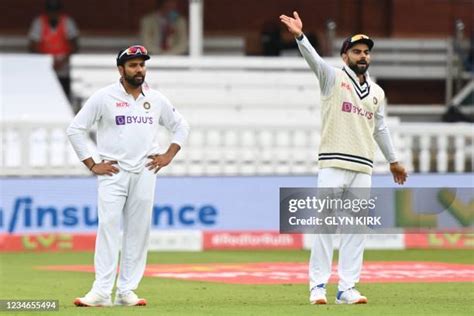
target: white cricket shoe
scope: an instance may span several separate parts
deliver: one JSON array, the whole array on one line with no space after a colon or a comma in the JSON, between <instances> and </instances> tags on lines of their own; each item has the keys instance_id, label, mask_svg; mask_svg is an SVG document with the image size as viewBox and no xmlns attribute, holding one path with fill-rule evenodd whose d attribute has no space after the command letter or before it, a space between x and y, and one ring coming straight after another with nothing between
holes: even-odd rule
<instances>
[{"instance_id":1,"label":"white cricket shoe","mask_svg":"<svg viewBox=\"0 0 474 316\"><path fill-rule=\"evenodd\" d=\"M368 302L367 297L364 296L360 294L360 292L353 287L353 288L349 289L345 291L339 291L337 294L335 302L337 304L367 304Z\"/></svg>"},{"instance_id":2,"label":"white cricket shoe","mask_svg":"<svg viewBox=\"0 0 474 316\"><path fill-rule=\"evenodd\" d=\"M144 306L148 305L146 299L140 298L132 291L129 292L125 294L122 294L116 293L115 302L114 300L114 305L121 306Z\"/></svg>"},{"instance_id":3,"label":"white cricket shoe","mask_svg":"<svg viewBox=\"0 0 474 316\"><path fill-rule=\"evenodd\" d=\"M316 305L327 304L326 291L325 284L319 284L311 289L310 296L310 303L314 305Z\"/></svg>"},{"instance_id":4,"label":"white cricket shoe","mask_svg":"<svg viewBox=\"0 0 474 316\"><path fill-rule=\"evenodd\" d=\"M110 296L106 297L105 297L91 291L88 293L83 297L76 298L73 303L77 306L80 307L108 307L112 306L112 304Z\"/></svg>"}]
</instances>

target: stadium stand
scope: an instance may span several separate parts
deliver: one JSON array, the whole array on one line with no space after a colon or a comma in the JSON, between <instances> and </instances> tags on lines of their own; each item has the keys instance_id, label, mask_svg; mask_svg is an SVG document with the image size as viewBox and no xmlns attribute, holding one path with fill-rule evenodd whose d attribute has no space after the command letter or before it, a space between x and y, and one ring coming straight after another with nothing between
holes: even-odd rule
<instances>
[{"instance_id":1,"label":"stadium stand","mask_svg":"<svg viewBox=\"0 0 474 316\"><path fill-rule=\"evenodd\" d=\"M282 3L274 4L271 9L263 2L243 1L256 9L249 12L246 5L238 6L226 16L203 14L206 21L203 46L204 58L161 57L150 60L148 78L150 85L166 94L191 123L192 131L189 143L172 166L162 172L171 175L296 175L313 174L318 170L315 163L319 141L319 93L316 79L296 50L292 50L293 57L265 58L244 56L253 52L249 47L249 39L254 39L254 46L259 44L259 32L262 21L288 9ZM466 44L454 42L463 38L449 28L455 17L464 19L468 31L472 21L464 12L468 5L443 4L444 12L453 12L449 18L419 1L397 1L386 11L387 2L358 2L328 2L300 1L301 12L311 12L315 17L306 23L307 30L316 30L319 36L323 19L334 18L333 36L341 36L359 28L375 37L376 47L370 73L379 83L392 83L384 86L388 97L388 120L401 158L411 172L466 172L474 170L473 124L465 123L438 123L449 105L468 110L474 106L461 106L474 89L473 73L462 71L456 49ZM72 116L49 106L51 98L62 97L60 92L48 88L47 101L36 100L24 106L12 101L18 94L3 94L2 114L14 108L14 113L29 113L29 117L2 115L0 166L2 175L89 175L88 171L77 161L63 133ZM83 3L67 2L67 9L81 21L80 54L72 57L73 107L76 111L95 90L118 79L112 52L139 41L137 30L139 16L151 8L151 1L137 5L137 10L118 17L115 24L101 22L112 18L111 12L99 13L88 9L95 2ZM0 50L4 53L24 53L27 47L26 31L28 16L38 9L25 2L23 9L12 13L16 18L4 20L5 31L0 33ZM426 29L422 19L411 19L404 12L411 7L422 8L427 20L440 20ZM328 58L333 65L340 65L338 54L342 38L331 38L334 59ZM378 151L375 172L387 172L382 154ZM207 9L221 11L225 5L220 1L206 1ZM30 110L29 105L48 104L48 111ZM103 4L126 7L128 1L107 1ZM350 18L357 9L363 13L360 20ZM379 20L375 21L371 10L380 10ZM403 89L420 85L407 93ZM310 10L314 5L325 10ZM0 55L3 64L8 55ZM399 84L397 92L391 89ZM29 88L33 83L23 83Z\"/></svg>"},{"instance_id":2,"label":"stadium stand","mask_svg":"<svg viewBox=\"0 0 474 316\"><path fill-rule=\"evenodd\" d=\"M80 37L79 44L82 51L88 54L100 54L109 53L112 51L118 51L131 43L139 43L141 39L137 36L112 36L90 35L85 35ZM225 36L221 35L215 35L213 36L208 36L204 39L203 46L203 51L207 54L232 55L245 55L245 41L243 37L229 35ZM16 35L0 35L0 50L3 52L26 52L28 39L24 36Z\"/></svg>"},{"instance_id":3,"label":"stadium stand","mask_svg":"<svg viewBox=\"0 0 474 316\"><path fill-rule=\"evenodd\" d=\"M148 80L152 87L160 89L168 96L191 123L192 131L189 143L171 167L162 171L165 175L299 175L314 174L317 170L315 161L319 142L318 128L319 124L318 82L301 58L290 57L275 59L252 57L206 57L195 59L184 57L165 57L151 60L148 65ZM389 123L401 158L411 171L424 172L471 171L473 160L473 144L472 124L416 123L401 122L395 117L389 117ZM26 120L20 124L14 121L4 122L4 145L9 149L4 151L2 175L20 175L89 174L73 156L64 134L56 132L57 127L63 130L71 117L67 114L59 123L42 123L39 130ZM118 79L113 63L114 55L75 55L72 61L73 94L80 105L93 91ZM375 172L388 172L382 156L378 151ZM16 165L11 164L20 157L34 157ZM332 64L339 65L340 58L329 59ZM163 145L168 137L163 133ZM31 142L33 146L19 146Z\"/></svg>"}]
</instances>

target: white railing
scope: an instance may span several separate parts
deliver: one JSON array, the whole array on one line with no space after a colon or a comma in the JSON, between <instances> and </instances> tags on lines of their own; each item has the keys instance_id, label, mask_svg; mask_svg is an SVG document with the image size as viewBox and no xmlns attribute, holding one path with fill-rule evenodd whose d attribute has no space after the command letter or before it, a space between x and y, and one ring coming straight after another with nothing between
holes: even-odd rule
<instances>
[{"instance_id":1,"label":"white railing","mask_svg":"<svg viewBox=\"0 0 474 316\"><path fill-rule=\"evenodd\" d=\"M319 141L319 134L317 124L260 124L242 125L190 123L193 127L188 144L178 156L171 166L161 172L167 175L190 175L194 176L219 175L302 175L315 174L317 170L316 158ZM0 166L2 176L18 176L89 175L88 171L77 159L65 135L66 123L37 124L29 122L2 122ZM473 143L474 133L473 124L461 123L401 123L390 125L399 156L410 172L472 172L474 157ZM376 156L374 171L379 174L388 172L387 165L379 151ZM162 133L162 144L166 145L168 138L167 133Z\"/></svg>"},{"instance_id":2,"label":"white railing","mask_svg":"<svg viewBox=\"0 0 474 316\"><path fill-rule=\"evenodd\" d=\"M58 122L54 123L23 121L1 121L0 140L1 147L0 162L0 175L7 176L26 176L81 175L87 174L87 170L78 160L71 146L69 144L65 132L68 123L62 123Z\"/></svg>"},{"instance_id":3,"label":"white railing","mask_svg":"<svg viewBox=\"0 0 474 316\"><path fill-rule=\"evenodd\" d=\"M404 160L410 169L424 173L432 171L441 172L460 172L473 171L474 167L474 124L464 123L402 123L397 130L398 136L404 144L403 148ZM417 162L417 167L413 166Z\"/></svg>"}]
</instances>

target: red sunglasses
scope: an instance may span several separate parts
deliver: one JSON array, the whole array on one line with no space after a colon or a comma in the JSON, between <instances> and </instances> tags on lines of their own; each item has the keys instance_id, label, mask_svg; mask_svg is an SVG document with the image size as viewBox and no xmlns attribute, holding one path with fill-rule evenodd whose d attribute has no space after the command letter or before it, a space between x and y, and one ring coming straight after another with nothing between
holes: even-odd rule
<instances>
[{"instance_id":1,"label":"red sunglasses","mask_svg":"<svg viewBox=\"0 0 474 316\"><path fill-rule=\"evenodd\" d=\"M147 50L144 46L140 45L135 45L129 47L121 53L119 57L117 58L119 59L125 55L125 54L130 56L131 55L148 55L148 51Z\"/></svg>"}]
</instances>

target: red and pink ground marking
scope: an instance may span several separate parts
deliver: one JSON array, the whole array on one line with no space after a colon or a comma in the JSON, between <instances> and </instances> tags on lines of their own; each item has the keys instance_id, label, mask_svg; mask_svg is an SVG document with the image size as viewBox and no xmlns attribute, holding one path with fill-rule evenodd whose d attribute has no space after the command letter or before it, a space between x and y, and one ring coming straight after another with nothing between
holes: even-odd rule
<instances>
[{"instance_id":1,"label":"red and pink ground marking","mask_svg":"<svg viewBox=\"0 0 474 316\"><path fill-rule=\"evenodd\" d=\"M233 264L219 263L197 264L148 264L144 276L184 280L239 284L269 284L308 283L308 265L303 263L263 262L261 263L239 263ZM474 282L474 265L432 262L400 261L402 262L368 262L364 264L361 279L362 283L394 283L417 282ZM42 270L95 272L92 265L56 265L54 266L42 266L37 268ZM337 283L337 266L333 265L333 276L329 283Z\"/></svg>"}]
</instances>

